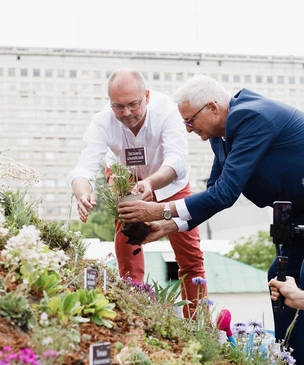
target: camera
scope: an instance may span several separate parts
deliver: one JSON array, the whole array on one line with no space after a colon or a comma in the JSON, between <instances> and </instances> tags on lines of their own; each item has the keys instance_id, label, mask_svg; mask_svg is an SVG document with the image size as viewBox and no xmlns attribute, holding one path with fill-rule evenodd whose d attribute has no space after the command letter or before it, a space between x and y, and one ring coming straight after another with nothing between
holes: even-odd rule
<instances>
[{"instance_id":1,"label":"camera","mask_svg":"<svg viewBox=\"0 0 304 365\"><path fill-rule=\"evenodd\" d=\"M292 210L292 203L289 201L275 201L273 204L273 223L270 227L270 235L273 239L273 243L277 245L284 244L292 244L293 238L297 235L304 236L304 226L300 225L296 225L293 223Z\"/></svg>"}]
</instances>

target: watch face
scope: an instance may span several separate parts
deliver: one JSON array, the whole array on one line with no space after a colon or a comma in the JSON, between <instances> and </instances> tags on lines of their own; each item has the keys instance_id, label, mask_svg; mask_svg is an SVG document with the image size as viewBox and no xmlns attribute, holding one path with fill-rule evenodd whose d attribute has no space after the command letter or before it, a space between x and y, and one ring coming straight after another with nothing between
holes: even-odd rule
<instances>
[{"instance_id":1,"label":"watch face","mask_svg":"<svg viewBox=\"0 0 304 365\"><path fill-rule=\"evenodd\" d=\"M165 210L164 213L164 218L168 220L171 219L171 211L169 210Z\"/></svg>"}]
</instances>

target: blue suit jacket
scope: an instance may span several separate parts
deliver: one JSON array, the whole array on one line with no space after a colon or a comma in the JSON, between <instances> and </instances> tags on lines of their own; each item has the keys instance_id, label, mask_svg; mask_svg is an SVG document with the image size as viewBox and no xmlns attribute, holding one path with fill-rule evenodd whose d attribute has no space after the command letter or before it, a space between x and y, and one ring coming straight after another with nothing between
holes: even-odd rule
<instances>
[{"instance_id":1,"label":"blue suit jacket","mask_svg":"<svg viewBox=\"0 0 304 365\"><path fill-rule=\"evenodd\" d=\"M220 138L211 138L210 142L215 155L211 172L206 191L190 196L184 200L193 220L188 221L190 230L220 211L233 205L241 193L259 207L272 206L275 200L290 200L293 205L294 222L298 224L304 224L304 113L283 103L266 98L247 89L243 89L231 99L229 112L226 120L225 141Z\"/></svg>"}]
</instances>

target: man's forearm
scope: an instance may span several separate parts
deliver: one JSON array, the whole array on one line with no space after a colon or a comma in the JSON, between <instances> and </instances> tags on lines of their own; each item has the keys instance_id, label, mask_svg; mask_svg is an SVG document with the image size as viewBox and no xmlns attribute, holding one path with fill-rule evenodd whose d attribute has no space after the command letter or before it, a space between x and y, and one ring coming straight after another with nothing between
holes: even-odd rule
<instances>
[{"instance_id":1,"label":"man's forearm","mask_svg":"<svg viewBox=\"0 0 304 365\"><path fill-rule=\"evenodd\" d=\"M72 188L74 193L77 200L79 200L82 195L86 194L90 194L92 191L92 187L88 180L86 178L80 177L78 177L74 179L72 183Z\"/></svg>"},{"instance_id":2,"label":"man's forearm","mask_svg":"<svg viewBox=\"0 0 304 365\"><path fill-rule=\"evenodd\" d=\"M177 177L177 175L175 171L172 167L168 166L161 166L159 170L145 179L150 185L152 187L153 191L156 190L160 189L168 185L174 181Z\"/></svg>"}]
</instances>

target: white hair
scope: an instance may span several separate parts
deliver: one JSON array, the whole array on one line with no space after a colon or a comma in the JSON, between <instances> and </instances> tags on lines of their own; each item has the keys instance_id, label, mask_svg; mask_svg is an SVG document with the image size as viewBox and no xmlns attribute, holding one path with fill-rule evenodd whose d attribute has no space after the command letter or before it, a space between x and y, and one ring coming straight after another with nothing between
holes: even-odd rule
<instances>
[{"instance_id":1,"label":"white hair","mask_svg":"<svg viewBox=\"0 0 304 365\"><path fill-rule=\"evenodd\" d=\"M189 102L192 107L199 108L205 104L212 101L216 101L219 105L223 106L227 106L231 99L231 94L218 82L214 79L205 75L200 74L189 78L182 86L177 89L173 96L173 100L179 105L185 102Z\"/></svg>"}]
</instances>

